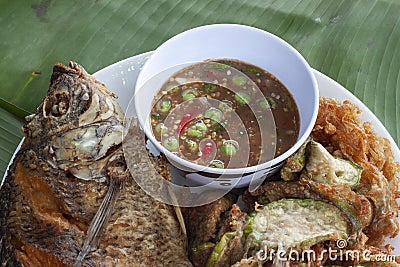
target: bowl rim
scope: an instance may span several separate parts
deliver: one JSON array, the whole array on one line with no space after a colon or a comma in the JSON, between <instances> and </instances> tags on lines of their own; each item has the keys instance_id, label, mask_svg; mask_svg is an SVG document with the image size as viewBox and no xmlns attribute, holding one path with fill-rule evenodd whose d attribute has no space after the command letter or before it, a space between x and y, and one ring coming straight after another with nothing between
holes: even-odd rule
<instances>
[{"instance_id":1,"label":"bowl rim","mask_svg":"<svg viewBox=\"0 0 400 267\"><path fill-rule=\"evenodd\" d=\"M180 157L169 151L157 141L153 133L146 125L146 121L149 116L145 116L145 118L138 116L139 122L146 135L154 146L167 157L170 162L178 168L190 172L198 172L223 175L240 175L252 173L259 171L268 169L277 164L282 162L298 150L306 140L310 134L315 124L318 112L319 102L319 90L317 81L309 64L297 49L281 38L267 31L251 26L239 24L210 24L192 28L177 34L161 44L153 53L143 66L142 71L156 59L157 51L161 49L180 38L190 33L211 28L221 28L225 27L234 28L240 28L248 30L267 36L276 40L293 52L305 68L305 72L310 78L315 97L313 105L313 112L310 120L303 134L299 136L295 144L282 154L266 162L251 166L239 168L225 168L223 169L213 168L191 162ZM144 79L141 70L135 85L135 90L140 90L140 87L145 84L146 81L152 78ZM137 97L134 100L136 114L140 103Z\"/></svg>"}]
</instances>

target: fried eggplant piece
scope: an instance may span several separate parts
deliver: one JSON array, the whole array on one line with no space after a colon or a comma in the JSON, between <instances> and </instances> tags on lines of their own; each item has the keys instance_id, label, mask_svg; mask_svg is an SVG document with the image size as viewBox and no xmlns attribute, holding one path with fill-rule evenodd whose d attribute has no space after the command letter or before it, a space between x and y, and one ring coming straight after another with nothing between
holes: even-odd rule
<instances>
[{"instance_id":1,"label":"fried eggplant piece","mask_svg":"<svg viewBox=\"0 0 400 267\"><path fill-rule=\"evenodd\" d=\"M281 181L267 182L256 190L252 194L258 197L258 204L265 204L282 199L288 198L305 199L311 199L325 201L333 204L343 211L348 217L352 224L354 233L358 233L369 226L373 215L373 208L369 200L365 196L357 194L347 185L327 185L307 179L303 179L298 182L287 182Z\"/></svg>"},{"instance_id":2,"label":"fried eggplant piece","mask_svg":"<svg viewBox=\"0 0 400 267\"><path fill-rule=\"evenodd\" d=\"M310 180L306 179L300 180L305 184L309 185L311 189L323 199L332 203L346 214L353 226L353 230L356 234L360 234L362 230L369 226L371 222L373 215L373 209L371 204L369 200L364 196L356 193L347 185L337 185L333 186L327 185Z\"/></svg>"},{"instance_id":3,"label":"fried eggplant piece","mask_svg":"<svg viewBox=\"0 0 400 267\"><path fill-rule=\"evenodd\" d=\"M242 240L243 231L237 230L239 231L225 233L219 241L215 246L208 259L206 266L209 267L228 267L237 262L240 261L244 252L244 244Z\"/></svg>"},{"instance_id":4,"label":"fried eggplant piece","mask_svg":"<svg viewBox=\"0 0 400 267\"><path fill-rule=\"evenodd\" d=\"M341 185L345 184L351 187L355 187L359 182L363 169L352 161L333 156L319 143L313 140L311 140L307 146L309 151L305 167L300 176L300 178L306 178L321 183L331 185Z\"/></svg>"},{"instance_id":5,"label":"fried eggplant piece","mask_svg":"<svg viewBox=\"0 0 400 267\"><path fill-rule=\"evenodd\" d=\"M306 162L306 148L311 139L309 136L307 139L299 149L291 156L287 159L280 171L281 178L285 181L291 181L298 180L300 172L304 169Z\"/></svg>"},{"instance_id":6,"label":"fried eggplant piece","mask_svg":"<svg viewBox=\"0 0 400 267\"><path fill-rule=\"evenodd\" d=\"M246 239L246 245L250 251L258 251L262 249L276 249L280 248L286 251L292 248L298 248L309 247L317 243L327 240L333 240L341 238L347 238L351 231L346 217L341 210L333 205L322 201L307 199L282 199L268 204L259 208L247 217L244 232Z\"/></svg>"},{"instance_id":7,"label":"fried eggplant piece","mask_svg":"<svg viewBox=\"0 0 400 267\"><path fill-rule=\"evenodd\" d=\"M207 233L212 233L212 235L208 235L207 238L199 239L190 239L190 255L194 266L229 266L235 263L241 259L244 253L243 242L242 238L244 225L243 224L246 213L242 212L240 208L234 203L236 198L232 195L228 195L210 204L190 209L196 212L191 214L201 214L204 216L209 217L210 215L203 212L210 210L208 209L213 206L218 208L219 212L211 214L218 217L218 223L214 220L203 221L203 223L211 222L209 225L204 225L204 230L209 226ZM201 222L201 217L192 217L192 220L200 220L199 223ZM190 233L193 229L192 228L188 228ZM202 243L198 240L206 240ZM221 211L227 208L228 210L221 212Z\"/></svg>"},{"instance_id":8,"label":"fried eggplant piece","mask_svg":"<svg viewBox=\"0 0 400 267\"><path fill-rule=\"evenodd\" d=\"M232 206L236 202L237 198L234 194L229 194L211 203L201 206L186 209L186 223L188 232L189 246L189 255L195 267L196 266L205 266L206 263L215 246L215 241L219 230L226 220L227 216L223 214L228 213Z\"/></svg>"},{"instance_id":9,"label":"fried eggplant piece","mask_svg":"<svg viewBox=\"0 0 400 267\"><path fill-rule=\"evenodd\" d=\"M286 198L309 199L319 199L319 195L312 190L308 185L298 182L272 181L265 183L254 191L249 193L250 194L255 197L257 197L257 203L261 204L265 204L282 199Z\"/></svg>"},{"instance_id":10,"label":"fried eggplant piece","mask_svg":"<svg viewBox=\"0 0 400 267\"><path fill-rule=\"evenodd\" d=\"M234 204L227 215L219 232L216 239L218 241L214 247L207 261L207 266L230 266L235 263L241 260L244 255L244 247L243 232L246 214L235 204Z\"/></svg>"},{"instance_id":11,"label":"fried eggplant piece","mask_svg":"<svg viewBox=\"0 0 400 267\"><path fill-rule=\"evenodd\" d=\"M358 165L350 160L339 157L336 157L330 154L327 149L320 144L309 137L296 153L289 157L280 171L281 178L285 181L295 181L302 177L307 177L317 182L328 184L347 184L351 187L355 187L359 182L363 169Z\"/></svg>"}]
</instances>

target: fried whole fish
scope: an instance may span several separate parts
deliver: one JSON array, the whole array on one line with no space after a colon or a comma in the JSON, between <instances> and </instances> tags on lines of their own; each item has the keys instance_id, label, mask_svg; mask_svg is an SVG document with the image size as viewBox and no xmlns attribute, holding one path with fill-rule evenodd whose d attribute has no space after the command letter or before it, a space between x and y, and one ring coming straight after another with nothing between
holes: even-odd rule
<instances>
[{"instance_id":1,"label":"fried whole fish","mask_svg":"<svg viewBox=\"0 0 400 267\"><path fill-rule=\"evenodd\" d=\"M54 67L48 92L35 114L28 117L29 122L23 129L25 139L11 167L0 191L0 261L3 266L191 266L185 248L185 238L172 207L158 201L145 193L135 182L127 168L122 148L123 126L124 115L118 104L114 101L115 95L91 76L77 63L70 62L70 68L58 63ZM166 179L170 175L168 167L163 159L151 158L154 166Z\"/></svg>"}]
</instances>

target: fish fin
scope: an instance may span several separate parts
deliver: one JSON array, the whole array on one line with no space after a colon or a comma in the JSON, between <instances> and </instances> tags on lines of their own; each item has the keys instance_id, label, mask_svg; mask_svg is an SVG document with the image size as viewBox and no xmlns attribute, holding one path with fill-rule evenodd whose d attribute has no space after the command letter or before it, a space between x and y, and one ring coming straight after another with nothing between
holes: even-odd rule
<instances>
[{"instance_id":1,"label":"fish fin","mask_svg":"<svg viewBox=\"0 0 400 267\"><path fill-rule=\"evenodd\" d=\"M81 266L81 263L87 254L91 251L96 248L99 242L101 236L101 232L111 216L117 197L118 193L121 188L121 182L116 179L111 179L110 185L108 191L95 215L92 220L87 231L87 235L81 251L77 257L74 266L77 267Z\"/></svg>"},{"instance_id":2,"label":"fish fin","mask_svg":"<svg viewBox=\"0 0 400 267\"><path fill-rule=\"evenodd\" d=\"M174 193L172 189L168 185L168 189L169 195L173 203L175 213L177 218L180 225L181 230L183 234L183 235L187 237L187 232L185 223L181 209L176 198ZM186 241L185 243L187 249L188 247L188 241L186 237Z\"/></svg>"},{"instance_id":3,"label":"fish fin","mask_svg":"<svg viewBox=\"0 0 400 267\"><path fill-rule=\"evenodd\" d=\"M187 235L187 232L183 217L182 212L175 195L172 189L168 186L168 189L169 195L172 201L177 218L180 224L182 233L185 235Z\"/></svg>"}]
</instances>

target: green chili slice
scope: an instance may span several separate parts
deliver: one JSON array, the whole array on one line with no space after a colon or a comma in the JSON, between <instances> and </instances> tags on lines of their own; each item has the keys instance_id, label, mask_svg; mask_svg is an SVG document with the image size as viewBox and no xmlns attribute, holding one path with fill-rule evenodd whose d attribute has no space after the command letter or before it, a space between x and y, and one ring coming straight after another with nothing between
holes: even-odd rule
<instances>
[{"instance_id":1,"label":"green chili slice","mask_svg":"<svg viewBox=\"0 0 400 267\"><path fill-rule=\"evenodd\" d=\"M169 111L170 110L172 105L170 100L166 99L161 99L163 100L158 101L156 105L157 112L158 111L164 113Z\"/></svg>"},{"instance_id":2,"label":"green chili slice","mask_svg":"<svg viewBox=\"0 0 400 267\"><path fill-rule=\"evenodd\" d=\"M198 151L198 143L192 140L188 139L186 139L185 146L186 147L188 151L193 152L191 153Z\"/></svg>"},{"instance_id":3,"label":"green chili slice","mask_svg":"<svg viewBox=\"0 0 400 267\"><path fill-rule=\"evenodd\" d=\"M179 147L179 143L177 139L173 136L172 136L170 137L169 137L164 140L163 141L163 146L168 150L172 152L175 151L177 151Z\"/></svg>"},{"instance_id":4,"label":"green chili slice","mask_svg":"<svg viewBox=\"0 0 400 267\"><path fill-rule=\"evenodd\" d=\"M208 109L204 114L204 118L212 119L213 123L218 122L220 122L222 119L223 115L221 111L219 109L215 108L211 107L213 108Z\"/></svg>"},{"instance_id":5,"label":"green chili slice","mask_svg":"<svg viewBox=\"0 0 400 267\"><path fill-rule=\"evenodd\" d=\"M207 94L215 93L217 90L217 85L208 83L204 84L204 89Z\"/></svg>"},{"instance_id":6,"label":"green chili slice","mask_svg":"<svg viewBox=\"0 0 400 267\"><path fill-rule=\"evenodd\" d=\"M239 148L239 145L237 141L233 140L228 140L224 141L221 147L221 151L224 155L229 156L234 156L237 152Z\"/></svg>"},{"instance_id":7,"label":"green chili slice","mask_svg":"<svg viewBox=\"0 0 400 267\"><path fill-rule=\"evenodd\" d=\"M219 108L222 112L227 113L233 111L234 107L232 102L228 100L222 100L219 104Z\"/></svg>"},{"instance_id":8,"label":"green chili slice","mask_svg":"<svg viewBox=\"0 0 400 267\"><path fill-rule=\"evenodd\" d=\"M242 92L239 92L235 94L235 99L238 103L242 105L247 104L251 101L251 97L247 94Z\"/></svg>"},{"instance_id":9,"label":"green chili slice","mask_svg":"<svg viewBox=\"0 0 400 267\"><path fill-rule=\"evenodd\" d=\"M190 89L187 89L183 91L182 92L182 97L184 101L186 101L191 100L195 98L199 95L199 91L197 89L193 88L188 88Z\"/></svg>"},{"instance_id":10,"label":"green chili slice","mask_svg":"<svg viewBox=\"0 0 400 267\"><path fill-rule=\"evenodd\" d=\"M224 163L222 161L218 160L212 160L209 165L209 167L213 168L217 168L222 169L224 168Z\"/></svg>"},{"instance_id":11,"label":"green chili slice","mask_svg":"<svg viewBox=\"0 0 400 267\"><path fill-rule=\"evenodd\" d=\"M163 118L159 113L153 112L151 115L152 118L156 120L160 120L159 121L163 119Z\"/></svg>"},{"instance_id":12,"label":"green chili slice","mask_svg":"<svg viewBox=\"0 0 400 267\"><path fill-rule=\"evenodd\" d=\"M198 121L190 127L189 126L188 133L189 136L199 138L204 136L208 129L204 122L201 120L199 121Z\"/></svg>"}]
</instances>

